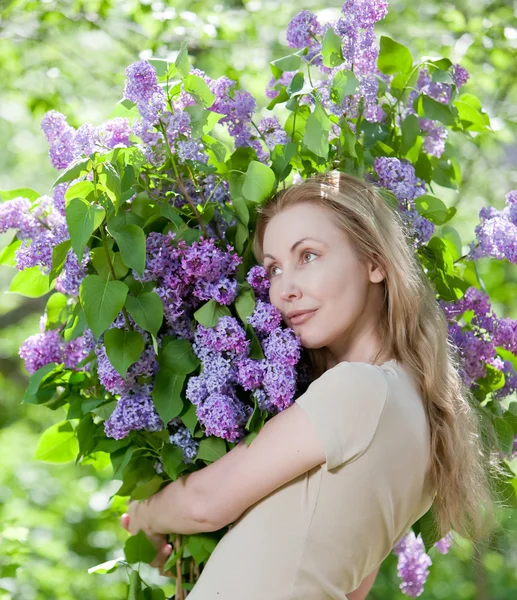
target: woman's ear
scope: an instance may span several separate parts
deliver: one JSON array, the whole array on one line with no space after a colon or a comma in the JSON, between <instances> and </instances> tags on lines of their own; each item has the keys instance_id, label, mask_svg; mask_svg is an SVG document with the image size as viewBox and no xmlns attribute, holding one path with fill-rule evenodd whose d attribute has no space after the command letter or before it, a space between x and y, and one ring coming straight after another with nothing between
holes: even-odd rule
<instances>
[{"instance_id":1,"label":"woman's ear","mask_svg":"<svg viewBox=\"0 0 517 600\"><path fill-rule=\"evenodd\" d=\"M385 278L385 274L384 272L380 267L373 264L369 264L369 280L373 283L378 283L382 282Z\"/></svg>"}]
</instances>

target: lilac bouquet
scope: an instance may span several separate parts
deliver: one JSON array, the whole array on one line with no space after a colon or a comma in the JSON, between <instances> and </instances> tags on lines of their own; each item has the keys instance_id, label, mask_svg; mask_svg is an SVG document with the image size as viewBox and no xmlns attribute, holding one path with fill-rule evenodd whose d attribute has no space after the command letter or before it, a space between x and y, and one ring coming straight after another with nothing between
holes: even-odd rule
<instances>
[{"instance_id":1,"label":"lilac bouquet","mask_svg":"<svg viewBox=\"0 0 517 600\"><path fill-rule=\"evenodd\" d=\"M70 460L113 468L113 477L122 483L116 495L144 500L172 480L218 459L244 438L250 444L268 418L289 407L311 380L299 338L282 324L281 313L269 302L267 273L254 260L251 243L257 207L274 194L278 187L334 168L374 180L384 196L403 216L410 243L435 287L450 322L451 334L463 358L464 379L482 402L490 393L502 453L509 458L515 451L515 403L508 409L502 401L517 390L517 322L497 317L467 270L482 255L517 263L517 191L510 192L505 210L483 209L475 240L464 255L458 233L448 224L456 212L431 193L433 182L457 190L461 172L448 141L448 131L487 132L490 120L473 94L458 94L469 73L445 59L414 64L409 50L386 36L378 40L373 26L386 15L387 2L346 0L339 21L323 24L308 10L291 19L286 38L294 53L271 62L272 77L266 92L269 112L284 104L286 121L273 114L256 119L257 100L225 76L215 80L190 65L185 42L173 64L159 58L136 62L127 68L125 88L117 117L99 126L70 127L65 116L51 110L41 121L53 166L61 171L49 196L27 189L4 193L0 210L0 231L15 230L12 242L1 252L0 261L18 268L10 290L33 297L49 295L39 332L25 341L19 351L31 376L23 402L67 409L66 419L44 432L36 457L58 462ZM402 591L413 598L421 594L431 560L425 550L447 551L451 539L435 540L426 514L394 550L398 557ZM176 568L177 597L194 586L198 573L225 531L174 537L176 550L165 567ZM151 562L155 551L140 534L126 544L126 561L114 560L105 573L124 563ZM133 589L144 584L134 570L131 580Z\"/></svg>"}]
</instances>

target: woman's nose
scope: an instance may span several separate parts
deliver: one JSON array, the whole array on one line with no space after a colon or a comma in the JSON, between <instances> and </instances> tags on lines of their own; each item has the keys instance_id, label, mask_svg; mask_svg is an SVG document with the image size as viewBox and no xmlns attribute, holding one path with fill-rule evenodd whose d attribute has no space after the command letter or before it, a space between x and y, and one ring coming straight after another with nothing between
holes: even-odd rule
<instances>
[{"instance_id":1,"label":"woman's nose","mask_svg":"<svg viewBox=\"0 0 517 600\"><path fill-rule=\"evenodd\" d=\"M289 280L285 279L282 282L282 288L280 294L281 300L287 301L301 297L301 291L299 285L292 279Z\"/></svg>"}]
</instances>

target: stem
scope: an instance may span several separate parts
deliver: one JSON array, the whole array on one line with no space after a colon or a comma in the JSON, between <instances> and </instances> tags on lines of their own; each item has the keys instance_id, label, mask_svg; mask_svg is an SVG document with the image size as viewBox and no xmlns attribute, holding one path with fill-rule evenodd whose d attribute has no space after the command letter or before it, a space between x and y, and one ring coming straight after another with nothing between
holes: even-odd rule
<instances>
[{"instance_id":1,"label":"stem","mask_svg":"<svg viewBox=\"0 0 517 600\"><path fill-rule=\"evenodd\" d=\"M173 168L175 172L176 177L176 181L179 185L180 189L192 210L202 230L207 238L210 238L209 234L205 226L199 213L195 207L192 200L184 187L182 179L180 174L177 168L171 148L162 123L160 121L160 129L164 137L166 145Z\"/></svg>"},{"instance_id":2,"label":"stem","mask_svg":"<svg viewBox=\"0 0 517 600\"><path fill-rule=\"evenodd\" d=\"M176 585L175 600L184 600L184 596L182 588L182 563L181 556L179 556L176 565ZM180 534L177 534L175 540L175 551L179 552L181 545L181 538Z\"/></svg>"},{"instance_id":3,"label":"stem","mask_svg":"<svg viewBox=\"0 0 517 600\"><path fill-rule=\"evenodd\" d=\"M101 224L100 229L103 246L106 254L108 263L113 280L117 280L113 264L112 263L109 251L107 244L107 240L103 224ZM127 329L131 331L134 330L129 320L129 316L124 305L122 309Z\"/></svg>"}]
</instances>

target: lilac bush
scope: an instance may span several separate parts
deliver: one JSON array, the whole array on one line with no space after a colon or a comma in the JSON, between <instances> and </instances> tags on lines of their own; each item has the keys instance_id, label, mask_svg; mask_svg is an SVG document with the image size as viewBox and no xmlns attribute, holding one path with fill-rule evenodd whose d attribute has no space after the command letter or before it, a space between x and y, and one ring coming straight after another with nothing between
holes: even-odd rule
<instances>
[{"instance_id":1,"label":"lilac bush","mask_svg":"<svg viewBox=\"0 0 517 600\"><path fill-rule=\"evenodd\" d=\"M318 16L305 9L291 19L285 36L292 53L271 63L272 76L263 95L270 101L266 111L257 111L257 99L226 76L215 79L190 65L185 42L174 63L159 59L141 60L127 67L123 95L128 114L96 127L86 122L75 130L64 115L50 110L41 125L49 145L49 160L60 171L50 196L26 189L24 195L8 194L0 205L0 232L15 231L1 260L18 268L11 290L36 297L50 293L39 332L24 341L19 352L32 379L24 401L67 408L67 420L76 424L80 461L108 451L116 477L122 481L118 496L144 499L168 482L205 466L243 440L250 444L266 421L290 406L311 380L299 337L283 324L281 313L270 303L268 273L254 260L251 243L256 210L284 183L297 183L315 174L335 169L368 178L400 213L409 243L432 282L449 323L450 337L460 356L462 377L480 403L490 396L502 454L509 459L516 454L515 403L508 402L517 389L517 321L496 316L481 279L463 279L464 269L483 258L517 263L517 190L508 192L505 209L484 208L467 254L454 259L443 237L456 212L432 193L434 182L457 190L460 171L447 135L451 128L467 136L488 131L489 119L473 94L459 94L470 78L464 68L445 59L414 62L408 49L387 37L378 38L373 27L387 15L387 1L346 0L338 21L320 24ZM419 521L395 547L402 592L416 598L422 591L432 561L427 551L447 552L453 537L436 540ZM193 542L185 559L200 566L208 559ZM285 104L288 115L284 123L274 113L276 104ZM212 535L214 546L224 531Z\"/></svg>"}]
</instances>

